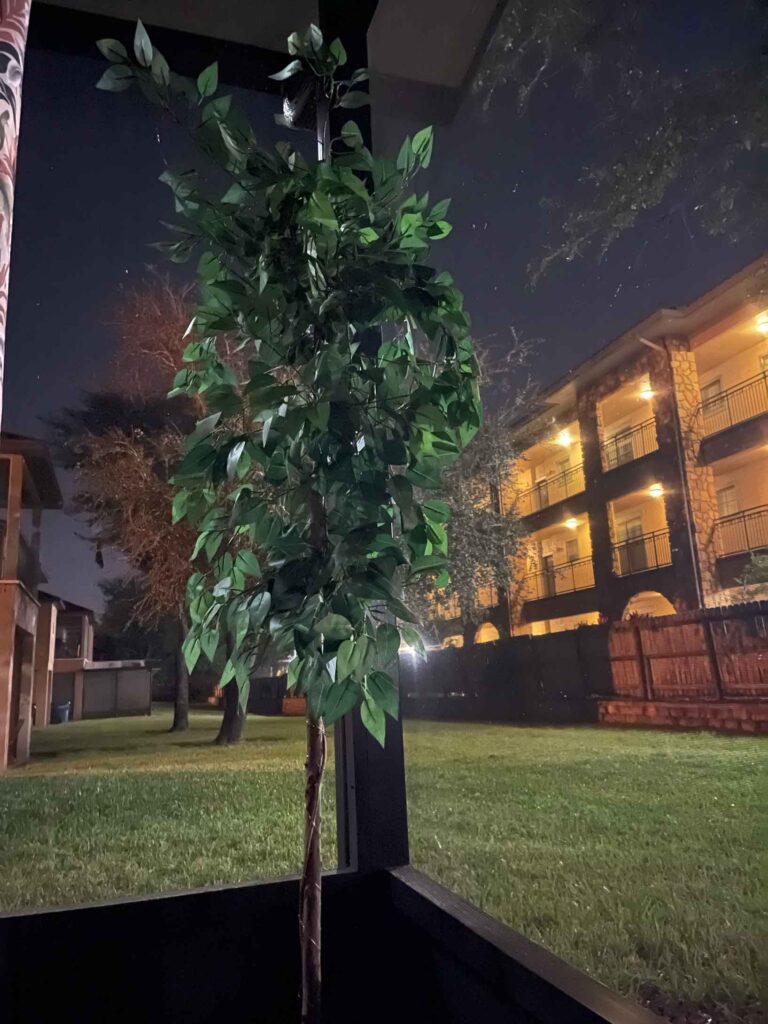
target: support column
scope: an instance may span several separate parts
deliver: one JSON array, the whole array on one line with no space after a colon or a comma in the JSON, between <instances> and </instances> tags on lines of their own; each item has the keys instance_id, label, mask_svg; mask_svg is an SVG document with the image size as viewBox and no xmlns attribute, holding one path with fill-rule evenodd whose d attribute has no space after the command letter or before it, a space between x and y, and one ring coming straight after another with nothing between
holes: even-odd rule
<instances>
[{"instance_id":1,"label":"support column","mask_svg":"<svg viewBox=\"0 0 768 1024\"><path fill-rule=\"evenodd\" d=\"M17 631L16 656L19 660L19 681L20 685L18 727L16 743L16 764L24 764L29 758L32 724L34 671L34 635Z\"/></svg>"},{"instance_id":2,"label":"support column","mask_svg":"<svg viewBox=\"0 0 768 1024\"><path fill-rule=\"evenodd\" d=\"M50 708L52 697L53 666L55 651L55 640L58 609L53 603L45 603L39 608L35 648L35 678L34 682L35 726L40 727L47 726L50 722Z\"/></svg>"},{"instance_id":3,"label":"support column","mask_svg":"<svg viewBox=\"0 0 768 1024\"><path fill-rule=\"evenodd\" d=\"M73 695L72 720L77 721L81 720L83 716L84 692L84 671L81 667L73 673Z\"/></svg>"},{"instance_id":4,"label":"support column","mask_svg":"<svg viewBox=\"0 0 768 1024\"><path fill-rule=\"evenodd\" d=\"M408 862L408 840L402 723L387 718L386 743L383 750L362 725L358 711L345 715L335 727L336 803L339 866L364 871L397 866ZM348 71L367 66L367 31L377 5L377 0L318 0L318 23L327 42L340 37L348 56ZM337 135L342 123L351 119L357 123L366 145L371 146L371 125L369 107L333 111L330 117L318 112L318 139L324 142ZM362 343L379 343L373 334Z\"/></svg>"},{"instance_id":5,"label":"support column","mask_svg":"<svg viewBox=\"0 0 768 1024\"><path fill-rule=\"evenodd\" d=\"M0 53L3 59L0 63L0 159L0 420L2 416L2 395L9 278L16 164L20 122L22 77L31 0L3 0L0 10Z\"/></svg>"},{"instance_id":6,"label":"support column","mask_svg":"<svg viewBox=\"0 0 768 1024\"><path fill-rule=\"evenodd\" d=\"M9 766L12 729L16 728L16 710L14 696L14 650L16 611L16 584L11 582L0 582L0 772Z\"/></svg>"}]
</instances>

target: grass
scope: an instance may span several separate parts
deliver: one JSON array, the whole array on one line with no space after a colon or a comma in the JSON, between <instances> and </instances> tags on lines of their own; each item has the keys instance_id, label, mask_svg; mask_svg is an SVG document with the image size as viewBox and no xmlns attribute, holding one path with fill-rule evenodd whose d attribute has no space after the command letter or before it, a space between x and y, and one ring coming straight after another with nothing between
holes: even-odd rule
<instances>
[{"instance_id":1,"label":"grass","mask_svg":"<svg viewBox=\"0 0 768 1024\"><path fill-rule=\"evenodd\" d=\"M764 788L766 746L754 738L588 728L541 728L419 722L406 725L412 862L448 886L609 985L631 995L645 982L687 999L713 998L736 1009L756 997L759 905L759 819ZM300 865L303 722L290 719L253 719L245 743L230 749L211 746L218 718L206 712L194 713L189 733L168 735L169 716L163 711L150 718L74 723L35 734L33 761L0 780L0 910L83 901L294 873ZM334 861L330 826L324 859Z\"/></svg>"}]
</instances>

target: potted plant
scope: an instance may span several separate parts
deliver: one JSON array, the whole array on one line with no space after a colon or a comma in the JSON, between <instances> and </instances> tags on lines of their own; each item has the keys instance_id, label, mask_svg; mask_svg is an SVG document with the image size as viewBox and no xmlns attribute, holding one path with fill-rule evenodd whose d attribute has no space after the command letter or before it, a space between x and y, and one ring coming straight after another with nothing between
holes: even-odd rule
<instances>
[{"instance_id":1,"label":"potted plant","mask_svg":"<svg viewBox=\"0 0 768 1024\"><path fill-rule=\"evenodd\" d=\"M189 343L172 393L202 397L207 413L186 440L185 455L177 468L173 518L189 520L197 532L187 596L191 627L183 647L190 671L202 655L222 667L221 685L237 687L242 702L266 641L291 656L287 687L308 701L304 865L300 889L303 1023L316 1024L321 1020L321 797L328 727L346 714L359 713L367 730L384 745L387 715L398 716L398 688L390 669L403 642L424 652L403 588L427 575L446 581L448 505L428 494L439 489L442 473L468 444L482 423L476 363L462 296L447 273L438 273L428 264L430 245L448 234L447 199L434 204L412 190L415 176L430 163L434 135L428 127L405 140L395 161L373 156L353 116L326 143L318 160L306 160L288 141L266 149L226 95L220 94L215 63L191 82L173 73L139 22L132 55L115 39L97 44L110 65L97 85L118 92L135 84L182 125L217 175L209 182L193 171L161 176L173 192L177 221L162 248L176 262L197 255L200 304L188 329ZM365 69L346 72L346 54L339 39L327 44L315 25L287 40L292 61L274 77L293 86L282 120L289 128L306 108L318 105L334 114L366 105Z\"/></svg>"}]
</instances>

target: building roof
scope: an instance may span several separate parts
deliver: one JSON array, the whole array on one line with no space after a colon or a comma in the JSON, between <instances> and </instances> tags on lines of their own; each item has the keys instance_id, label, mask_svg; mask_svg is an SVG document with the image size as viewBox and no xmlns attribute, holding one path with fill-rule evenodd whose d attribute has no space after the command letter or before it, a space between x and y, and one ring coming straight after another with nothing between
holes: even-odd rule
<instances>
[{"instance_id":1,"label":"building roof","mask_svg":"<svg viewBox=\"0 0 768 1024\"><path fill-rule=\"evenodd\" d=\"M583 360L565 374L540 391L534 400L533 408L519 417L512 425L514 429L534 429L547 419L556 419L575 404L577 390L593 383L643 352L645 346L657 347L667 338L686 337L696 334L751 302L755 302L755 314L758 310L757 299L768 288L768 255L763 255L725 281L683 306L660 308Z\"/></svg>"},{"instance_id":2,"label":"building roof","mask_svg":"<svg viewBox=\"0 0 768 1024\"><path fill-rule=\"evenodd\" d=\"M49 447L46 442L10 432L3 431L0 437L0 453L23 455L31 483L42 507L46 509L62 509L63 499Z\"/></svg>"},{"instance_id":3,"label":"building roof","mask_svg":"<svg viewBox=\"0 0 768 1024\"><path fill-rule=\"evenodd\" d=\"M56 605L60 612L85 615L91 619L95 619L95 610L64 599L47 590L39 590L38 595L41 601Z\"/></svg>"}]
</instances>

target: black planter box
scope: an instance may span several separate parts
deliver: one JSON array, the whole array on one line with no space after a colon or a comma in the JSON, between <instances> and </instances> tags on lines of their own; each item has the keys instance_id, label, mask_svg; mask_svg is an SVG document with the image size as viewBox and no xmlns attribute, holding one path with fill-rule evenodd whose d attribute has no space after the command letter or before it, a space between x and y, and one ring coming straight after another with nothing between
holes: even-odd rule
<instances>
[{"instance_id":1,"label":"black planter box","mask_svg":"<svg viewBox=\"0 0 768 1024\"><path fill-rule=\"evenodd\" d=\"M203 1024L221 1020L287 1024L298 1021L299 962L297 938L298 880L209 889L156 898L0 916L0 1018L7 1024L103 1024L106 1020L147 1024ZM659 1018L625 1000L408 867L365 875L349 872L326 876L324 892L324 954L325 1020L330 1024L426 1024L511 1024L650 1024Z\"/></svg>"}]
</instances>

